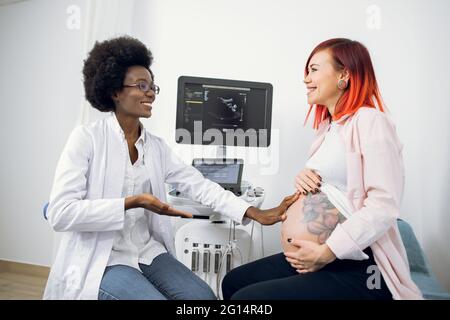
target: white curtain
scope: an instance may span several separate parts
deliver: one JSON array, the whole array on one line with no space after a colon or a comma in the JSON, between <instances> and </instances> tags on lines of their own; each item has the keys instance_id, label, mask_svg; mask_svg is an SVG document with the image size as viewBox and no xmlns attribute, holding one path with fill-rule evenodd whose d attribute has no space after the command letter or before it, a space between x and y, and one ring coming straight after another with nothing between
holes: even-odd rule
<instances>
[{"instance_id":1,"label":"white curtain","mask_svg":"<svg viewBox=\"0 0 450 320\"><path fill-rule=\"evenodd\" d=\"M87 0L87 6L86 13L82 17L82 21L84 33L84 46L83 44L84 60L96 41L102 41L114 37L131 33L135 4L135 0ZM109 113L102 113L91 107L88 101L83 99L77 124L86 124L104 117Z\"/></svg>"}]
</instances>

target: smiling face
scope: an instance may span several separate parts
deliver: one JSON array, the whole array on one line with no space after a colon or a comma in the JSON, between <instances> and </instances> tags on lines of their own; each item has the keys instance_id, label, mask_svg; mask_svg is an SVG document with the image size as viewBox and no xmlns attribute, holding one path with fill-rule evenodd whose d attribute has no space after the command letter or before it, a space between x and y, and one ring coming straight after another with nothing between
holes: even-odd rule
<instances>
[{"instance_id":1,"label":"smiling face","mask_svg":"<svg viewBox=\"0 0 450 320\"><path fill-rule=\"evenodd\" d=\"M141 91L138 86L133 87L124 87L113 96L113 100L116 105L116 113L125 115L125 116L150 118L152 114L152 104L155 99L155 93L152 89L146 92ZM153 84L153 78L150 72L145 67L139 66L133 66L128 68L123 84L125 86L130 85L134 85L140 82L147 82L151 87Z\"/></svg>"},{"instance_id":2,"label":"smiling face","mask_svg":"<svg viewBox=\"0 0 450 320\"><path fill-rule=\"evenodd\" d=\"M339 89L337 83L338 85L339 80L343 80L348 81L348 73L344 71L339 71L335 69L332 57L328 50L321 50L312 56L309 62L308 69L308 73L304 80L307 88L307 98L308 104L312 105L316 104L325 106L330 110L334 110L334 107L342 94L344 90Z\"/></svg>"}]
</instances>

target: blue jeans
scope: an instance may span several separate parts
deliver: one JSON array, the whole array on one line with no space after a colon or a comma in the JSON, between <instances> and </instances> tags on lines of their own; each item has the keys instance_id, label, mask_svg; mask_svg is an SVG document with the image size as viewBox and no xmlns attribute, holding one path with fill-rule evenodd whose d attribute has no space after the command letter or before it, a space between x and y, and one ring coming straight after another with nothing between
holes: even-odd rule
<instances>
[{"instance_id":1,"label":"blue jeans","mask_svg":"<svg viewBox=\"0 0 450 320\"><path fill-rule=\"evenodd\" d=\"M150 265L139 264L142 273L136 269L129 266L121 265L110 266L106 268L101 282L98 296L99 300L176 300L215 300L217 299L210 287L202 280L183 264L177 260L169 253L164 253L157 256Z\"/></svg>"}]
</instances>

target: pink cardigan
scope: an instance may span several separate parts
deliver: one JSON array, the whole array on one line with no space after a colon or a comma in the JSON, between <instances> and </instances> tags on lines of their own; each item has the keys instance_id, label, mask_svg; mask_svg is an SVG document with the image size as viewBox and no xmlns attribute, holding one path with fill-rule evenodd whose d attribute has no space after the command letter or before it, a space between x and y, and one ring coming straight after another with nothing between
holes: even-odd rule
<instances>
[{"instance_id":1,"label":"pink cardigan","mask_svg":"<svg viewBox=\"0 0 450 320\"><path fill-rule=\"evenodd\" d=\"M347 196L354 212L351 217L343 223L338 225L326 242L329 247L339 259L363 260L369 258L362 250L370 246L373 252L375 261L394 299L422 299L422 294L411 278L405 249L400 236L396 220L399 216L399 212L404 186L404 170L402 156L402 145L397 136L394 125L385 113L373 108L362 107L353 116L341 118L338 122L339 132L345 144L347 161ZM322 122L317 132L317 137L311 147L309 157L319 148L330 125L328 120ZM368 277L373 274L368 272Z\"/></svg>"}]
</instances>

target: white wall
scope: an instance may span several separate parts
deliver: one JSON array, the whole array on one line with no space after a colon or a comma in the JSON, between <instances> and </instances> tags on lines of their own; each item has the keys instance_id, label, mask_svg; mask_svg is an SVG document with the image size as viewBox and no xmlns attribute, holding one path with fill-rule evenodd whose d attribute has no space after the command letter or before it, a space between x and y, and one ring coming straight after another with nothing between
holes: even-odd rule
<instances>
[{"instance_id":1,"label":"white wall","mask_svg":"<svg viewBox=\"0 0 450 320\"><path fill-rule=\"evenodd\" d=\"M446 15L450 10L450 3L445 0L428 2L424 0L372 1L350 0L343 2L328 1L208 0L185 1L167 0L137 0L132 34L147 43L155 54L154 69L161 92L154 106L152 119L144 122L154 133L165 138L169 144L189 162L191 156L211 155L214 149L175 145L174 140L177 77L186 75L269 82L274 86L272 125L275 135L268 153L272 164L246 164L244 178L265 188L267 195L265 206L275 206L286 195L293 191L293 177L303 166L313 134L311 128L302 126L307 109L302 76L305 61L315 44L332 37L348 37L363 42L371 52L382 93L397 125L400 138L404 142L407 177L402 216L411 223L426 252L434 270L446 288L450 291L450 277L446 272L450 266L450 256L448 252L450 218L446 210L449 206L449 129L446 125L450 115L450 107L445 93L450 89L446 78L450 71L449 22ZM0 128L2 153L1 164L0 259L19 261L48 265L51 259L52 234L41 216L41 208L48 198L56 162L66 139L75 122L83 96L81 82L83 23L80 31L65 28L66 8L75 2L83 11L86 1L58 1L32 0L0 8L1 71L0 96L3 100L3 124ZM266 255L280 250L279 226L265 227ZM367 8L375 3L380 10L380 30L369 29ZM237 153L249 163L251 159L245 149L238 148ZM264 174L271 166L277 170L272 174ZM24 84L26 89L11 84Z\"/></svg>"}]
</instances>

